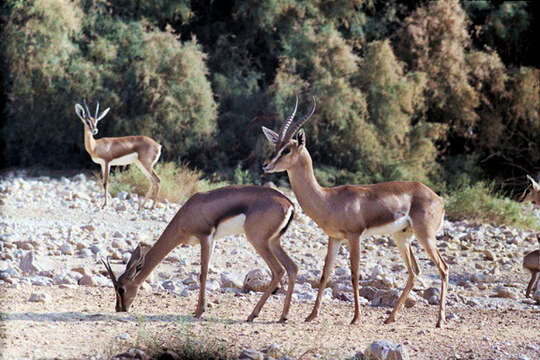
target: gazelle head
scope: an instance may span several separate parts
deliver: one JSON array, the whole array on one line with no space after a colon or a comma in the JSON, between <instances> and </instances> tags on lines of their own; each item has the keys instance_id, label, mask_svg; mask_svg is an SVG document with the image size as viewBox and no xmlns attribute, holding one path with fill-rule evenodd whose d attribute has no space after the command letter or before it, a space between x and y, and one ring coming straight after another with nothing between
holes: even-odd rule
<instances>
[{"instance_id":1,"label":"gazelle head","mask_svg":"<svg viewBox=\"0 0 540 360\"><path fill-rule=\"evenodd\" d=\"M92 135L96 135L98 132L97 123L106 116L110 109L110 108L105 109L100 115L99 112L99 102L97 102L96 110L94 116L92 117L85 98L82 100L84 107L77 103L75 106L75 110L77 115L88 128L91 131Z\"/></svg>"},{"instance_id":2,"label":"gazelle head","mask_svg":"<svg viewBox=\"0 0 540 360\"><path fill-rule=\"evenodd\" d=\"M289 116L283 123L278 133L263 126L262 130L268 140L276 146L273 154L269 160L265 161L263 167L263 171L267 173L284 171L288 169L296 163L302 151L305 147L306 141L305 133L301 127L310 119L314 112L316 105L314 96L312 110L299 121L293 122L296 112L298 104L298 96L296 96L296 102L294 108ZM298 132L296 139L292 138Z\"/></svg>"},{"instance_id":3,"label":"gazelle head","mask_svg":"<svg viewBox=\"0 0 540 360\"><path fill-rule=\"evenodd\" d=\"M522 202L530 202L534 204L535 205L540 205L540 184L534 180L531 176L527 175L527 177L531 183L532 186L528 189L526 193L523 197Z\"/></svg>"},{"instance_id":4,"label":"gazelle head","mask_svg":"<svg viewBox=\"0 0 540 360\"><path fill-rule=\"evenodd\" d=\"M116 297L116 304L115 306L116 312L124 312L128 311L139 289L139 284L137 284L133 281L141 271L144 265L146 252L139 244L136 249L132 253L131 257L126 266L125 272L116 278L107 258L107 263L103 259L102 261L109 274L110 277L113 283Z\"/></svg>"}]
</instances>

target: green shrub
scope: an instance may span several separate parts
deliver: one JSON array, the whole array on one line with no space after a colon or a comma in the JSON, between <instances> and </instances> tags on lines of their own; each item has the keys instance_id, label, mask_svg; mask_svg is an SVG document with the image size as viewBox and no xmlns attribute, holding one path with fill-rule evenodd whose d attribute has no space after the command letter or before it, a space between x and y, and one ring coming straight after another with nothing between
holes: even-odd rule
<instances>
[{"instance_id":1,"label":"green shrub","mask_svg":"<svg viewBox=\"0 0 540 360\"><path fill-rule=\"evenodd\" d=\"M471 220L479 222L488 222L497 225L507 225L522 228L540 229L540 226L534 214L527 214L523 212L520 204L510 199L503 197L494 190L494 185L480 182L473 185L463 185L450 194L446 208L446 214L449 220Z\"/></svg>"},{"instance_id":2,"label":"green shrub","mask_svg":"<svg viewBox=\"0 0 540 360\"><path fill-rule=\"evenodd\" d=\"M171 162L159 163L155 166L155 170L161 181L159 199L166 199L172 202L182 202L197 192L209 190L214 186L204 181L201 181L201 173L195 170L191 170L186 164L178 166ZM111 195L114 196L120 191L132 192L144 197L148 189L150 184L142 171L133 165L124 170L117 169L109 178L109 186ZM216 187L223 184L219 184L214 187Z\"/></svg>"}]
</instances>

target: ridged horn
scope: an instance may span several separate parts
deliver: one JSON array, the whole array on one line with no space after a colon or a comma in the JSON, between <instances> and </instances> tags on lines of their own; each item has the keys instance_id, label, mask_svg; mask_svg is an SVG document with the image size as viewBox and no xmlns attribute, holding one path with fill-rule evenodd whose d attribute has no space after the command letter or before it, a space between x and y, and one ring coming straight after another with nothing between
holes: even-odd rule
<instances>
[{"instance_id":1,"label":"ridged horn","mask_svg":"<svg viewBox=\"0 0 540 360\"><path fill-rule=\"evenodd\" d=\"M288 142L301 127L310 119L314 112L316 107L316 101L314 96L312 97L313 101L313 106L309 113L303 117L300 121L294 123L289 129L287 133L284 138L283 142Z\"/></svg>"},{"instance_id":2,"label":"ridged horn","mask_svg":"<svg viewBox=\"0 0 540 360\"><path fill-rule=\"evenodd\" d=\"M82 98L84 99L82 101L85 109L86 115L85 113L85 117L90 117L91 115L91 113L88 107L86 100L86 98Z\"/></svg>"},{"instance_id":3,"label":"ridged horn","mask_svg":"<svg viewBox=\"0 0 540 360\"><path fill-rule=\"evenodd\" d=\"M283 123L278 133L279 135L279 140L276 148L280 148L283 143L285 143L284 139L287 132L291 124L292 123L296 113L299 99L297 95L296 96L296 100L294 108L289 116Z\"/></svg>"},{"instance_id":4,"label":"ridged horn","mask_svg":"<svg viewBox=\"0 0 540 360\"><path fill-rule=\"evenodd\" d=\"M118 286L118 282L114 273L110 265L108 257L107 258L107 262L105 262L102 258L101 260L105 267L108 272L111 279L115 288Z\"/></svg>"}]
</instances>

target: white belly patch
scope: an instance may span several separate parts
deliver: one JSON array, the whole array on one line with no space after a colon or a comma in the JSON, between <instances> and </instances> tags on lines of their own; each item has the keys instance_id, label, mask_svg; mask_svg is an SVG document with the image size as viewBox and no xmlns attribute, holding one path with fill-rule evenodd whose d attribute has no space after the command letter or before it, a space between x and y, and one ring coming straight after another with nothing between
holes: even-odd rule
<instances>
[{"instance_id":1,"label":"white belly patch","mask_svg":"<svg viewBox=\"0 0 540 360\"><path fill-rule=\"evenodd\" d=\"M117 166L128 165L134 162L138 157L138 153L134 152L115 159L110 162L111 165Z\"/></svg>"},{"instance_id":2,"label":"white belly patch","mask_svg":"<svg viewBox=\"0 0 540 360\"><path fill-rule=\"evenodd\" d=\"M225 236L244 233L244 225L246 216L243 214L233 217L219 223L214 234L214 239L220 238Z\"/></svg>"},{"instance_id":3,"label":"white belly patch","mask_svg":"<svg viewBox=\"0 0 540 360\"><path fill-rule=\"evenodd\" d=\"M410 219L407 215L392 222L379 227L374 227L365 229L361 236L382 235L393 234L406 228L410 225Z\"/></svg>"}]
</instances>

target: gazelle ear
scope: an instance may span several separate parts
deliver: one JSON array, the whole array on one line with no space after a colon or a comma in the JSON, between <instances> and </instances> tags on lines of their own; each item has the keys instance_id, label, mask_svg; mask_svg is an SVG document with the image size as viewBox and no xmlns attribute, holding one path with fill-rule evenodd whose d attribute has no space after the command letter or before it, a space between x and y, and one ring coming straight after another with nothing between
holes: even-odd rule
<instances>
[{"instance_id":1,"label":"gazelle ear","mask_svg":"<svg viewBox=\"0 0 540 360\"><path fill-rule=\"evenodd\" d=\"M96 120L96 122L100 121L102 119L107 115L110 110L110 108L108 108L104 110L101 114Z\"/></svg>"},{"instance_id":2,"label":"gazelle ear","mask_svg":"<svg viewBox=\"0 0 540 360\"><path fill-rule=\"evenodd\" d=\"M305 148L306 141L306 137L305 133L303 129L300 129L297 136L298 146L299 149L302 149L304 146Z\"/></svg>"},{"instance_id":3,"label":"gazelle ear","mask_svg":"<svg viewBox=\"0 0 540 360\"><path fill-rule=\"evenodd\" d=\"M79 118L84 122L85 120L85 111L83 107L79 104L77 103L75 106L75 111Z\"/></svg>"},{"instance_id":4,"label":"gazelle ear","mask_svg":"<svg viewBox=\"0 0 540 360\"><path fill-rule=\"evenodd\" d=\"M273 144L275 144L277 143L279 139L279 135L275 132L263 126L262 127L263 132L267 139L269 141Z\"/></svg>"},{"instance_id":5,"label":"gazelle ear","mask_svg":"<svg viewBox=\"0 0 540 360\"><path fill-rule=\"evenodd\" d=\"M530 181L532 185L534 190L536 191L540 191L540 184L537 183L531 176L527 175L527 177Z\"/></svg>"},{"instance_id":6,"label":"gazelle ear","mask_svg":"<svg viewBox=\"0 0 540 360\"><path fill-rule=\"evenodd\" d=\"M143 248L140 243L132 253L131 257L126 266L126 269L123 275L127 280L132 280L139 274L143 267L145 262L145 258L148 248L145 247Z\"/></svg>"}]
</instances>

